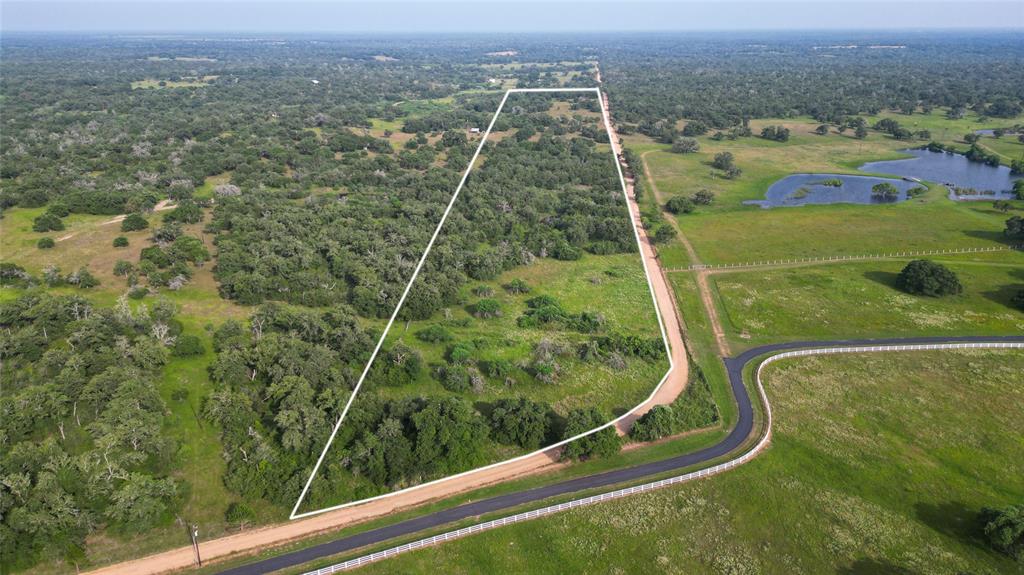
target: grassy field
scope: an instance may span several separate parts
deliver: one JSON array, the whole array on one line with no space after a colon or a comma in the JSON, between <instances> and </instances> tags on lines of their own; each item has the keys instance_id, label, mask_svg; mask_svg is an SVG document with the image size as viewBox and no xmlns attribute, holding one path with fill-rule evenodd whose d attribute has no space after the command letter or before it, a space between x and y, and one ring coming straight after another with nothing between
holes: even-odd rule
<instances>
[{"instance_id":1,"label":"grassy field","mask_svg":"<svg viewBox=\"0 0 1024 575\"><path fill-rule=\"evenodd\" d=\"M58 232L39 233L32 231L32 220L43 212L46 208L12 208L5 211L2 222L3 232L0 236L0 251L4 261L16 263L37 277L48 265L56 265L66 274L85 266L101 282L99 286L90 290L79 290L82 294L103 305L112 305L120 295L127 291L125 278L113 275L113 266L119 259L138 264L140 251L152 244L148 239L166 211L146 215L150 225L149 229L132 232L122 232L119 223L110 223L114 216L73 214L63 219L66 229ZM178 304L180 315L214 320L218 323L226 319L247 317L250 309L219 297L212 272L213 262L207 262L204 267L194 269L193 280L179 291L163 290L160 295ZM212 236L202 232L203 223L183 227L186 233L202 238L212 253ZM56 240L54 248L43 250L36 247L37 240L45 235ZM129 239L129 246L124 248L112 248L113 238L123 235ZM3 288L3 291L17 292L13 288Z\"/></svg>"},{"instance_id":2,"label":"grassy field","mask_svg":"<svg viewBox=\"0 0 1024 575\"><path fill-rule=\"evenodd\" d=\"M945 189L935 185L923 196L900 204L880 205L842 204L769 209L743 205L742 201L762 199L767 188L778 179L794 173L859 173L856 168L868 161L905 157L898 151L922 142L901 142L873 130L865 140L857 140L848 133L819 136L812 132L818 123L808 118L751 121L755 134L765 125L785 125L793 131L789 142L779 143L755 137L719 142L700 136L701 151L693 154L677 154L643 136L627 136L626 145L645 158L664 200L675 195L690 195L703 188L716 192L715 204L700 207L696 213L678 216L677 221L705 263L726 263L830 255L850 255L902 249L917 250L991 246L1006 242L1001 233L1008 215L993 210L990 203L952 202L946 198ZM943 125L950 138L961 138L976 119L948 121L940 113L897 117L901 123L930 129L938 139ZM723 179L709 164L716 152L731 152L744 174L736 180ZM670 266L680 263L677 251L670 251L666 264ZM1024 147L1006 135L997 145ZM986 127L1013 124L1012 120L986 122Z\"/></svg>"},{"instance_id":3,"label":"grassy field","mask_svg":"<svg viewBox=\"0 0 1024 575\"><path fill-rule=\"evenodd\" d=\"M781 573L1021 573L1024 567L986 548L975 533L975 516L981 507L1019 502L1024 495L1024 434L1014 423L1024 416L1024 392L1018 377L1024 366L1024 355L1016 350L804 358L777 364L767 372L766 384L777 418L771 449L752 462L725 475L496 530L371 565L363 573L428 573L443 565L452 573L489 572L547 573L553 571L620 573L650 572Z\"/></svg>"},{"instance_id":4,"label":"grassy field","mask_svg":"<svg viewBox=\"0 0 1024 575\"><path fill-rule=\"evenodd\" d=\"M398 340L422 352L426 364L443 364L445 354L451 343L426 343L416 339L415 334L431 325L444 325L453 334L453 342L477 341L480 352L476 359L487 360L504 359L514 362L530 356L534 344L546 338L571 342L585 341L586 336L563 330L518 327L517 320L527 308L525 301L540 294L554 296L570 314L590 311L602 314L607 322L606 331L661 339L648 286L637 254L601 256L588 254L573 263L543 258L532 265L506 272L494 281L472 283L463 290L464 306L451 308L451 318L410 322L394 328L389 336L389 344ZM573 408L594 406L606 413L621 413L643 400L667 371L667 361L649 362L629 360L626 370L616 370L604 365L568 359L563 362L564 372L554 385L540 382L521 370L514 370L515 385L509 386L490 379L483 393L473 395L474 400L491 401L505 397L527 396L535 400L548 402L563 415ZM425 372L415 383L397 388L379 388L386 395L449 395L434 378ZM480 297L472 295L472 290L482 285L490 288L502 309L501 317L486 319L473 317L471 310ZM522 279L533 288L529 294L510 294L502 286L515 279Z\"/></svg>"},{"instance_id":5,"label":"grassy field","mask_svg":"<svg viewBox=\"0 0 1024 575\"><path fill-rule=\"evenodd\" d=\"M131 82L132 89L153 89L176 88L183 88L204 87L217 78L217 76L209 75L200 77L184 77L179 80L164 80L149 78Z\"/></svg>"},{"instance_id":6,"label":"grassy field","mask_svg":"<svg viewBox=\"0 0 1024 575\"><path fill-rule=\"evenodd\" d=\"M1024 289L1024 254L1017 252L998 252L1004 254L1001 261L972 261L963 255L939 260L958 275L965 288L964 294L942 298L912 296L896 289L893 282L907 260L888 260L720 273L709 276L710 284L719 301L725 331L737 349L783 340L956 334L961 335L1016 334L1024 332L1024 313L1010 306L1010 299L1017 290Z\"/></svg>"}]
</instances>

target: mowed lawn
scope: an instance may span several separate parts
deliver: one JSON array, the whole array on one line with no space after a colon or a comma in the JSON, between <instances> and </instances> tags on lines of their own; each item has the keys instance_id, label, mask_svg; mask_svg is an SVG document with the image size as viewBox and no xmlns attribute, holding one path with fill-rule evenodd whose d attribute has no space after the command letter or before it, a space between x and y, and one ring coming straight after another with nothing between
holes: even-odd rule
<instances>
[{"instance_id":1,"label":"mowed lawn","mask_svg":"<svg viewBox=\"0 0 1024 575\"><path fill-rule=\"evenodd\" d=\"M753 270L713 274L708 281L719 302L723 326L732 343L738 348L787 340L900 336L1024 334L1024 312L1011 307L1010 300L1018 290L1024 290L1024 253L1000 251L1001 261L983 258L979 262L957 257L940 260L956 273L964 287L963 294L938 298L910 295L895 288L895 279L908 260L886 260Z\"/></svg>"},{"instance_id":2,"label":"mowed lawn","mask_svg":"<svg viewBox=\"0 0 1024 575\"><path fill-rule=\"evenodd\" d=\"M753 462L722 475L480 534L370 565L362 573L433 573L440 564L450 573L490 572L876 574L1023 573L1024 566L988 549L977 535L976 518L979 508L1020 503L1024 497L1024 430L1018 423L1024 415L1024 352L999 350L835 356L793 359L773 365L766 373L766 386L777 419L771 447Z\"/></svg>"}]
</instances>

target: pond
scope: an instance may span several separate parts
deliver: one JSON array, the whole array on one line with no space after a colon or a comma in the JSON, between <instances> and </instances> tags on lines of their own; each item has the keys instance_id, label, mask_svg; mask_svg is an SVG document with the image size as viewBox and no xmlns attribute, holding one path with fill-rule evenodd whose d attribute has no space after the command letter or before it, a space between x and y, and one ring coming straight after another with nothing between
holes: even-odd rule
<instances>
[{"instance_id":1,"label":"pond","mask_svg":"<svg viewBox=\"0 0 1024 575\"><path fill-rule=\"evenodd\" d=\"M992 199L1010 196L1014 181L1021 176L1012 176L1008 167L1004 166L997 167L977 162L971 162L963 155L917 149L910 149L901 151L916 157L908 159L872 162L863 165L858 169L868 172L882 173L914 178L942 184L951 189L951 199ZM981 193L975 195L954 197L952 192L953 188L972 189Z\"/></svg>"},{"instance_id":2,"label":"pond","mask_svg":"<svg viewBox=\"0 0 1024 575\"><path fill-rule=\"evenodd\" d=\"M752 200L743 202L749 205L759 205L764 208L818 204L849 203L869 204L880 203L891 203L907 200L907 190L921 185L915 182L877 177L835 174L794 174L778 180L769 187L764 200ZM898 196L891 198L880 198L872 193L872 187L883 182L889 182L899 190Z\"/></svg>"}]
</instances>

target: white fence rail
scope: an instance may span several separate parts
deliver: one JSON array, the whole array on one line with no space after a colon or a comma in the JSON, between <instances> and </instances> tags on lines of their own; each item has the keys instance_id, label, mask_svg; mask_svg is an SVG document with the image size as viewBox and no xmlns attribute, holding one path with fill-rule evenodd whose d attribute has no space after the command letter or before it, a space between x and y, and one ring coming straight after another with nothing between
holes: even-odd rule
<instances>
[{"instance_id":1,"label":"white fence rail","mask_svg":"<svg viewBox=\"0 0 1024 575\"><path fill-rule=\"evenodd\" d=\"M769 364L779 360L795 357L830 354L968 349L994 349L1005 348L1024 349L1024 342L972 342L960 343L911 344L812 348L782 352L769 356L757 366L755 381L765 411L766 423L764 430L757 443L749 450L735 459L707 468L677 476L540 508L454 530L355 558L313 571L307 572L303 575L328 575L356 568L369 563L476 533L549 515L563 511L623 497L717 474L743 464L757 456L767 445L770 439L772 423L772 413L761 379L762 370Z\"/></svg>"},{"instance_id":2,"label":"white fence rail","mask_svg":"<svg viewBox=\"0 0 1024 575\"><path fill-rule=\"evenodd\" d=\"M702 270L715 270L739 268L751 268L806 263L880 259L937 255L951 255L972 253L995 252L1018 250L1024 249L1024 244L1001 246L914 251L903 251L887 253L852 255L844 255L766 260L751 262L716 264L692 264L685 268L673 268L665 270L669 272L680 272Z\"/></svg>"}]
</instances>

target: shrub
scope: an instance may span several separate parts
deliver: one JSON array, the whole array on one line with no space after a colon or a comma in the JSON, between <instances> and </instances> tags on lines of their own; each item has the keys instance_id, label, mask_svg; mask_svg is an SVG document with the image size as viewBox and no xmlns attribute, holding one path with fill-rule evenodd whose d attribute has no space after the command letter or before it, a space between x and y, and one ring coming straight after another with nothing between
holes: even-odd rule
<instances>
[{"instance_id":1,"label":"shrub","mask_svg":"<svg viewBox=\"0 0 1024 575\"><path fill-rule=\"evenodd\" d=\"M630 432L631 437L639 441L651 441L674 434L675 426L675 416L671 407L664 405L657 405L649 411L636 420Z\"/></svg>"},{"instance_id":2,"label":"shrub","mask_svg":"<svg viewBox=\"0 0 1024 575\"><path fill-rule=\"evenodd\" d=\"M100 283L84 266L76 272L68 276L67 281L70 284L75 285L81 289L89 289L98 286Z\"/></svg>"},{"instance_id":3,"label":"shrub","mask_svg":"<svg viewBox=\"0 0 1024 575\"><path fill-rule=\"evenodd\" d=\"M686 213L692 213L695 208L694 202L688 198L680 196L674 196L666 202L665 209L671 213L675 214Z\"/></svg>"},{"instance_id":4,"label":"shrub","mask_svg":"<svg viewBox=\"0 0 1024 575\"><path fill-rule=\"evenodd\" d=\"M192 335L183 335L178 337L172 350L172 355L179 357L188 357L200 355L204 353L204 348L199 337Z\"/></svg>"},{"instance_id":5,"label":"shrub","mask_svg":"<svg viewBox=\"0 0 1024 575\"><path fill-rule=\"evenodd\" d=\"M163 222L168 223L175 222L185 224L194 224L202 221L203 217L202 209L193 200L183 200L170 212L163 216Z\"/></svg>"},{"instance_id":6,"label":"shrub","mask_svg":"<svg viewBox=\"0 0 1024 575\"><path fill-rule=\"evenodd\" d=\"M47 207L46 213L51 214L59 218L67 217L70 213L69 208L64 204L60 202L53 202Z\"/></svg>"},{"instance_id":7,"label":"shrub","mask_svg":"<svg viewBox=\"0 0 1024 575\"><path fill-rule=\"evenodd\" d=\"M1009 237L1014 238L1024 238L1024 219L1020 216L1013 216L1006 221L1005 224L1004 234Z\"/></svg>"},{"instance_id":8,"label":"shrub","mask_svg":"<svg viewBox=\"0 0 1024 575\"><path fill-rule=\"evenodd\" d=\"M527 283L522 279L516 278L503 286L505 290L511 294L524 294L528 293L532 290Z\"/></svg>"},{"instance_id":9,"label":"shrub","mask_svg":"<svg viewBox=\"0 0 1024 575\"><path fill-rule=\"evenodd\" d=\"M113 271L114 275L124 277L128 276L134 270L134 266L131 262L123 260L119 260L114 264Z\"/></svg>"},{"instance_id":10,"label":"shrub","mask_svg":"<svg viewBox=\"0 0 1024 575\"><path fill-rule=\"evenodd\" d=\"M463 342L458 342L449 349L447 355L449 363L459 365L464 364L470 361L475 350L471 343Z\"/></svg>"},{"instance_id":11,"label":"shrub","mask_svg":"<svg viewBox=\"0 0 1024 575\"><path fill-rule=\"evenodd\" d=\"M720 152L713 157L712 166L721 170L727 170L734 166L734 157L732 153L728 152Z\"/></svg>"},{"instance_id":12,"label":"shrub","mask_svg":"<svg viewBox=\"0 0 1024 575\"><path fill-rule=\"evenodd\" d=\"M480 368L485 374L491 377L501 379L507 378L511 373L513 367L510 361L502 359L495 359L491 360L485 360L480 362Z\"/></svg>"},{"instance_id":13,"label":"shrub","mask_svg":"<svg viewBox=\"0 0 1024 575\"><path fill-rule=\"evenodd\" d=\"M164 225L154 230L153 235L151 239L155 242L162 244L167 244L172 242L181 237L182 231L181 225L176 222L166 222Z\"/></svg>"},{"instance_id":14,"label":"shrub","mask_svg":"<svg viewBox=\"0 0 1024 575\"><path fill-rule=\"evenodd\" d=\"M65 229L64 224L60 218L50 213L45 213L33 219L33 231L43 233L50 231L61 231Z\"/></svg>"},{"instance_id":15,"label":"shrub","mask_svg":"<svg viewBox=\"0 0 1024 575\"><path fill-rule=\"evenodd\" d=\"M457 393L462 393L470 390L470 383L468 370L463 365L454 365L441 368L440 373L440 383L446 390Z\"/></svg>"},{"instance_id":16,"label":"shrub","mask_svg":"<svg viewBox=\"0 0 1024 575\"><path fill-rule=\"evenodd\" d=\"M225 513L225 518L226 522L232 525L237 525L240 529L244 529L248 523L253 521L255 514L252 508L244 502L233 502L228 507Z\"/></svg>"},{"instance_id":17,"label":"shrub","mask_svg":"<svg viewBox=\"0 0 1024 575\"><path fill-rule=\"evenodd\" d=\"M790 130L783 126L767 126L761 130L761 137L765 139L783 142L788 141L790 134ZM823 134L827 134L827 127L826 125Z\"/></svg>"},{"instance_id":18,"label":"shrub","mask_svg":"<svg viewBox=\"0 0 1024 575\"><path fill-rule=\"evenodd\" d=\"M899 190L896 186L889 182L882 182L874 185L871 190L873 197L888 200L896 199L899 195Z\"/></svg>"},{"instance_id":19,"label":"shrub","mask_svg":"<svg viewBox=\"0 0 1024 575\"><path fill-rule=\"evenodd\" d=\"M963 291L963 287L956 275L943 265L927 260L914 260L906 265L897 278L897 288L912 294L936 297L959 294Z\"/></svg>"},{"instance_id":20,"label":"shrub","mask_svg":"<svg viewBox=\"0 0 1024 575\"><path fill-rule=\"evenodd\" d=\"M501 307L498 301L491 299L482 299L475 304L473 310L475 316L482 318L492 318L501 316Z\"/></svg>"},{"instance_id":21,"label":"shrub","mask_svg":"<svg viewBox=\"0 0 1024 575\"><path fill-rule=\"evenodd\" d=\"M479 297L489 297L493 295L494 291L490 286L484 285L480 285L472 289L473 294Z\"/></svg>"},{"instance_id":22,"label":"shrub","mask_svg":"<svg viewBox=\"0 0 1024 575\"><path fill-rule=\"evenodd\" d=\"M689 137L681 137L674 141L671 148L672 152L685 154L686 153L694 153L700 150L699 142L695 138Z\"/></svg>"},{"instance_id":23,"label":"shrub","mask_svg":"<svg viewBox=\"0 0 1024 575\"><path fill-rule=\"evenodd\" d=\"M159 268L165 268L171 265L171 259L163 249L158 246L149 246L140 251L140 260L150 262Z\"/></svg>"},{"instance_id":24,"label":"shrub","mask_svg":"<svg viewBox=\"0 0 1024 575\"><path fill-rule=\"evenodd\" d=\"M654 244L659 244L665 243L676 237L676 230L667 224L661 224L655 228L654 232L651 238Z\"/></svg>"},{"instance_id":25,"label":"shrub","mask_svg":"<svg viewBox=\"0 0 1024 575\"><path fill-rule=\"evenodd\" d=\"M696 204L705 205L709 205L713 203L715 197L714 192L709 190L703 189L695 193L691 200Z\"/></svg>"},{"instance_id":26,"label":"shrub","mask_svg":"<svg viewBox=\"0 0 1024 575\"><path fill-rule=\"evenodd\" d=\"M149 226L148 221L140 214L134 213L128 215L121 223L121 231L124 232L136 231L145 229Z\"/></svg>"},{"instance_id":27,"label":"shrub","mask_svg":"<svg viewBox=\"0 0 1024 575\"><path fill-rule=\"evenodd\" d=\"M52 249L55 245L55 241L50 237L42 237L37 242L37 248L42 249Z\"/></svg>"},{"instance_id":28,"label":"shrub","mask_svg":"<svg viewBox=\"0 0 1024 575\"><path fill-rule=\"evenodd\" d=\"M596 457L610 456L618 452L621 446L621 441L613 426L609 426L590 434L568 444L564 447L561 455L562 459L574 459L581 460ZM594 408L583 409L577 408L569 412L562 439L567 439L600 426L606 422L605 418Z\"/></svg>"},{"instance_id":29,"label":"shrub","mask_svg":"<svg viewBox=\"0 0 1024 575\"><path fill-rule=\"evenodd\" d=\"M114 248L126 247L129 245L129 241L127 237L123 236L119 236L114 239L112 244Z\"/></svg>"},{"instance_id":30,"label":"shrub","mask_svg":"<svg viewBox=\"0 0 1024 575\"><path fill-rule=\"evenodd\" d=\"M702 135L708 132L708 126L703 122L699 120L692 120L687 122L682 131L683 136L687 136L689 137Z\"/></svg>"},{"instance_id":31,"label":"shrub","mask_svg":"<svg viewBox=\"0 0 1024 575\"><path fill-rule=\"evenodd\" d=\"M453 337L450 331L440 325L434 324L417 332L416 337L422 341L430 343L441 343L451 341Z\"/></svg>"}]
</instances>

